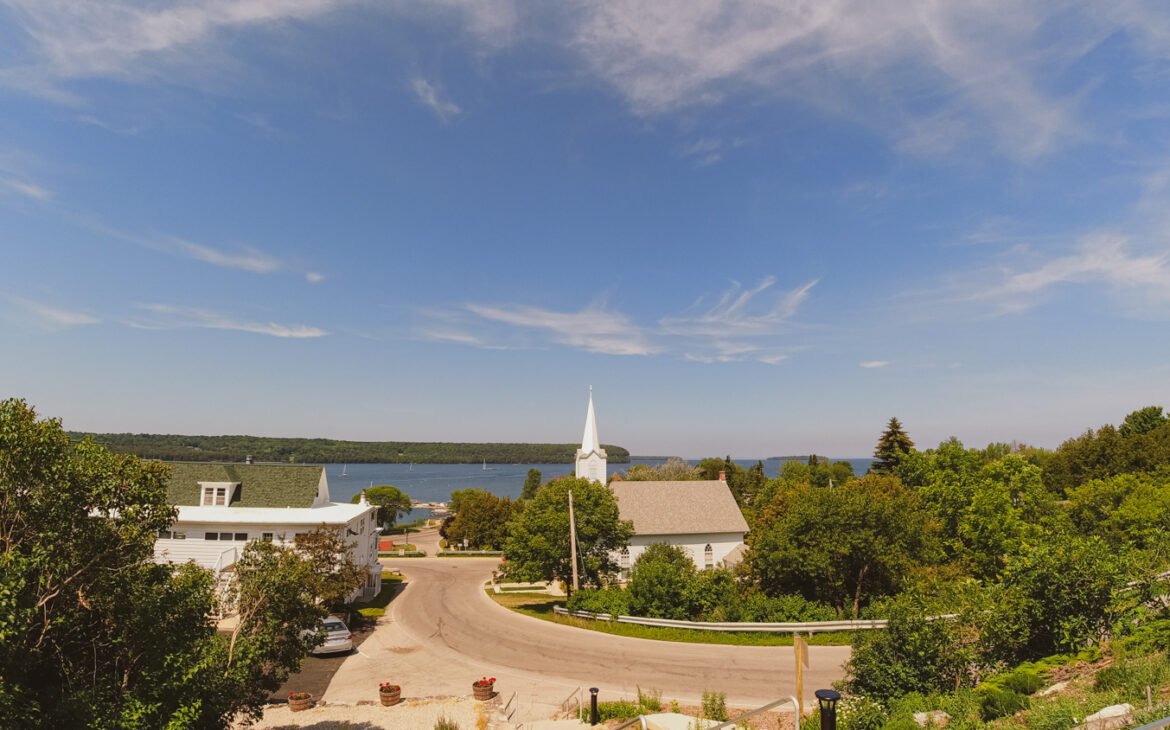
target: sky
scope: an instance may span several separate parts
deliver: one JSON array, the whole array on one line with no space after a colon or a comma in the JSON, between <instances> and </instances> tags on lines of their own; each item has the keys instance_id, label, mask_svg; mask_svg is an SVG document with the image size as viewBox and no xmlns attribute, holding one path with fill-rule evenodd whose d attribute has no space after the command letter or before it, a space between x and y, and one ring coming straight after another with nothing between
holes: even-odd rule
<instances>
[{"instance_id":1,"label":"sky","mask_svg":"<svg viewBox=\"0 0 1170 730\"><path fill-rule=\"evenodd\" d=\"M574 2L306 0L0 0L0 397L20 397L77 431L330 437L365 440L572 442L580 438L591 385L602 439L640 454L753 458L796 453L867 456L892 415L923 449L954 435L970 446L1015 441L1049 447L1146 405L1170 405L1170 9L1163 0L800 1L584 0Z\"/></svg>"}]
</instances>

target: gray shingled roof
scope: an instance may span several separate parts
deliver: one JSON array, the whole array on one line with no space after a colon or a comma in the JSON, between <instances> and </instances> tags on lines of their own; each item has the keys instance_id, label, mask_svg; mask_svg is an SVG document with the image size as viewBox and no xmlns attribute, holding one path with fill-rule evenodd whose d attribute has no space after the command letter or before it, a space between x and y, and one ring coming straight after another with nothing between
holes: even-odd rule
<instances>
[{"instance_id":1,"label":"gray shingled roof","mask_svg":"<svg viewBox=\"0 0 1170 730\"><path fill-rule=\"evenodd\" d=\"M713 480L706 481L614 481L609 485L617 498L621 519L633 521L635 535L660 535L694 533L743 533L748 531L748 525L725 482Z\"/></svg>"},{"instance_id":2,"label":"gray shingled roof","mask_svg":"<svg viewBox=\"0 0 1170 730\"><path fill-rule=\"evenodd\" d=\"M184 506L198 506L200 502L199 482L239 482L231 507L311 507L316 497L323 467L302 465L238 464L189 462L167 462L173 472L167 485L168 499L172 504Z\"/></svg>"}]
</instances>

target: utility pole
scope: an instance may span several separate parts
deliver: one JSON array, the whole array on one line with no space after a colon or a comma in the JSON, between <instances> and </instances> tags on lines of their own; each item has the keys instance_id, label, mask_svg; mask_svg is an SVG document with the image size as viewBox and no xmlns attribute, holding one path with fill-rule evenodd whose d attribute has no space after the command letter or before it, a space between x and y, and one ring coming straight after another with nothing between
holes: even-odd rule
<instances>
[{"instance_id":1,"label":"utility pole","mask_svg":"<svg viewBox=\"0 0 1170 730\"><path fill-rule=\"evenodd\" d=\"M573 591L577 591L579 587L579 581L577 561L575 522L572 494L570 489L568 493L570 534L570 548L572 568L572 587Z\"/></svg>"}]
</instances>

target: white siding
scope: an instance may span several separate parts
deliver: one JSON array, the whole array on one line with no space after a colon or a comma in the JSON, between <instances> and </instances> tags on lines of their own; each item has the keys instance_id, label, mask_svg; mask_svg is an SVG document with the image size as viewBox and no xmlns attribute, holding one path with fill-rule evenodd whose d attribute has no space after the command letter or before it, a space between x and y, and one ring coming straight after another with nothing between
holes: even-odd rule
<instances>
[{"instance_id":1,"label":"white siding","mask_svg":"<svg viewBox=\"0 0 1170 730\"><path fill-rule=\"evenodd\" d=\"M664 535L637 535L631 538L628 548L629 554L629 564L631 568L639 557L649 545L660 543L679 546L688 552L698 569L704 569L705 549L708 544L712 547L713 567L720 567L723 560L737 547L743 544L744 533L694 533L690 534ZM620 555L615 554L614 560L620 564Z\"/></svg>"}]
</instances>

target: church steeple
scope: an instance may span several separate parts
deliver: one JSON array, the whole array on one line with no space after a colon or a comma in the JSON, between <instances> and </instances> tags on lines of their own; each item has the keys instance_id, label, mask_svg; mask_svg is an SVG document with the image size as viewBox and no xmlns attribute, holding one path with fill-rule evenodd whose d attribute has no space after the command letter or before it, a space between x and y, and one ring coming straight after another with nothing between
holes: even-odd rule
<instances>
[{"instance_id":1,"label":"church steeple","mask_svg":"<svg viewBox=\"0 0 1170 730\"><path fill-rule=\"evenodd\" d=\"M607 482L607 454L601 447L599 438L596 418L592 396L592 387L590 386L587 414L581 448L577 451L575 475L579 478L588 478L604 484Z\"/></svg>"}]
</instances>

